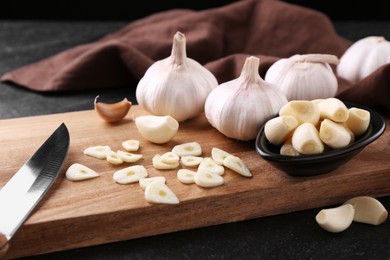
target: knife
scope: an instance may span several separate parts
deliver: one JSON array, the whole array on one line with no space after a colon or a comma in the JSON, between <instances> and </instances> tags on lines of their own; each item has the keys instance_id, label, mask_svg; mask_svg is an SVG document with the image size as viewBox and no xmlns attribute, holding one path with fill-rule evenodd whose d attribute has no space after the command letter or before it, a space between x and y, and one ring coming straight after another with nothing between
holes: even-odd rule
<instances>
[{"instance_id":1,"label":"knife","mask_svg":"<svg viewBox=\"0 0 390 260\"><path fill-rule=\"evenodd\" d=\"M6 253L9 247L9 242L15 233L28 217L33 210L55 181L60 172L67 155L70 141L68 129L63 122L41 146L32 156L15 174L4 186L0 191L0 257Z\"/></svg>"}]
</instances>

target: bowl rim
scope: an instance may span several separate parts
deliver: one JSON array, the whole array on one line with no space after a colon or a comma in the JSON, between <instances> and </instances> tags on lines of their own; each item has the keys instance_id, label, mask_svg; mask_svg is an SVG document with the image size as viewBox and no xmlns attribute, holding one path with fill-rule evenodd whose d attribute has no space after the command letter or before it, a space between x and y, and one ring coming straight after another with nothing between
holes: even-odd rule
<instances>
[{"instance_id":1,"label":"bowl rim","mask_svg":"<svg viewBox=\"0 0 390 260\"><path fill-rule=\"evenodd\" d=\"M384 118L377 112L371 108L364 106L347 102L342 102L349 108L355 107L357 108L364 109L370 112L370 119L369 126L365 134L356 141L343 148L339 149L333 149L323 152L319 154L307 155L291 156L278 154L271 151L262 146L261 138L265 138L268 146L272 146L277 147L269 143L269 142L264 136L264 129L265 123L261 128L256 138L255 143L256 149L260 156L265 159L270 161L291 163L301 163L314 161L319 160L327 160L335 157L342 156L363 148L377 139L382 135L386 128L386 122ZM275 117L279 115L275 115Z\"/></svg>"}]
</instances>

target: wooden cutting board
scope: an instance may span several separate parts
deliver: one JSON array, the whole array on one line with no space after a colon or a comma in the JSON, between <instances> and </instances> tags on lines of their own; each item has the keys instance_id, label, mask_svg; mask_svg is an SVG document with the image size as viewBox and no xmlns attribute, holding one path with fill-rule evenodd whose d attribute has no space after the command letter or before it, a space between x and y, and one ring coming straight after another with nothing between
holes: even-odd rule
<instances>
[{"instance_id":1,"label":"wooden cutting board","mask_svg":"<svg viewBox=\"0 0 390 260\"><path fill-rule=\"evenodd\" d=\"M142 138L138 132L132 119L134 115L143 115L148 114L137 106L133 106L125 119L119 123L111 124L106 123L92 110L12 119L0 120L0 186L1 188L57 127L63 122L68 126L71 139L69 153L61 174L55 183L11 241L11 246L6 258L15 258L89 246L226 223L338 204L354 196L367 195L378 197L390 195L390 135L388 131L348 163L331 173L310 177L292 177L274 168L260 157L255 150L254 141L248 142L237 141L227 138L211 127L203 115L191 121L180 124L179 132L171 142L161 145L153 144ZM213 188L203 188L193 184L181 184L176 177L177 170L156 170L152 165L152 156L172 150L173 145L195 141L201 144L204 156L211 156L211 147L218 147L241 158L247 165L253 174L253 178L246 178L226 169L224 176L225 183L221 186ZM121 142L128 139L139 139L141 146L139 151L144 157L139 163L146 167L150 176L165 176L169 187L175 192L180 200L179 205L157 205L146 202L143 191L138 183L123 185L115 183L112 177L114 171L132 165L128 163L116 165L84 155L83 150L89 146L108 145L114 150L122 149ZM79 162L99 172L101 177L79 182L70 182L65 177L65 171L72 164Z\"/></svg>"}]
</instances>

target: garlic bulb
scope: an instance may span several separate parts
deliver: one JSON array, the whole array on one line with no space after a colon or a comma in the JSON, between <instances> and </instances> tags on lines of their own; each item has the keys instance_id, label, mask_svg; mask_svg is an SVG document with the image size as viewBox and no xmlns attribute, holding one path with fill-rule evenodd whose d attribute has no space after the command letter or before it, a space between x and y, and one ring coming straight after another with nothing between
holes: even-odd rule
<instances>
[{"instance_id":1,"label":"garlic bulb","mask_svg":"<svg viewBox=\"0 0 390 260\"><path fill-rule=\"evenodd\" d=\"M290 57L281 59L273 63L267 71L264 79L278 86L285 94L288 100L307 100L327 98L335 96L338 89L338 84L336 76L329 64L338 64L339 60L337 56L326 54L310 54L298 55L298 54Z\"/></svg>"},{"instance_id":2,"label":"garlic bulb","mask_svg":"<svg viewBox=\"0 0 390 260\"><path fill-rule=\"evenodd\" d=\"M146 110L155 115L169 115L181 122L195 117L204 111L204 103L211 90L215 88L218 84L217 80L213 74L198 62L186 56L186 39L184 33L178 32L174 35L171 55L164 59L157 61L150 66L138 84L136 91L136 97L138 104Z\"/></svg>"},{"instance_id":3,"label":"garlic bulb","mask_svg":"<svg viewBox=\"0 0 390 260\"><path fill-rule=\"evenodd\" d=\"M355 82L360 80L364 78L373 72L381 66L390 62L390 42L381 36L368 36L357 41L350 46L340 58L340 63L337 67L337 75L351 82Z\"/></svg>"},{"instance_id":4,"label":"garlic bulb","mask_svg":"<svg viewBox=\"0 0 390 260\"><path fill-rule=\"evenodd\" d=\"M246 60L239 77L221 84L211 91L205 103L205 115L210 124L226 136L232 138L239 140L247 141L255 138L262 125L269 119L277 114L282 106L288 102L284 94L275 86L271 83L264 81L259 74L259 67L260 59L251 55Z\"/></svg>"}]
</instances>

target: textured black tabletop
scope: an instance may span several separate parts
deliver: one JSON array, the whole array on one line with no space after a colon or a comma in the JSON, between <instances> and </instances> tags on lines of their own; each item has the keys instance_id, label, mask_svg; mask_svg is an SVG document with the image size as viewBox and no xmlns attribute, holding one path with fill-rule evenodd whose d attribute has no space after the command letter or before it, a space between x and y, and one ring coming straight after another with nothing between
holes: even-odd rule
<instances>
[{"instance_id":1,"label":"textured black tabletop","mask_svg":"<svg viewBox=\"0 0 390 260\"><path fill-rule=\"evenodd\" d=\"M192 259L376 259L390 259L390 220L379 226L355 223L344 232L337 234L329 233L319 227L315 220L315 216L320 209L312 209L303 211L196 229L84 248L29 257L25 259ZM128 23L127 21L65 21L33 20L5 20L0 20L0 74L44 58L76 45L94 41L108 33L115 31ZM117 101L125 96L135 103L134 90L128 86L116 89L91 91L79 93L47 94L38 93L7 84L0 84L0 119L4 119L82 110L93 109L93 100L96 95L104 96L107 101ZM390 21L344 21L334 21L335 27L339 34L353 41L369 35L382 35L390 39ZM390 210L390 197L377 198Z\"/></svg>"}]
</instances>

